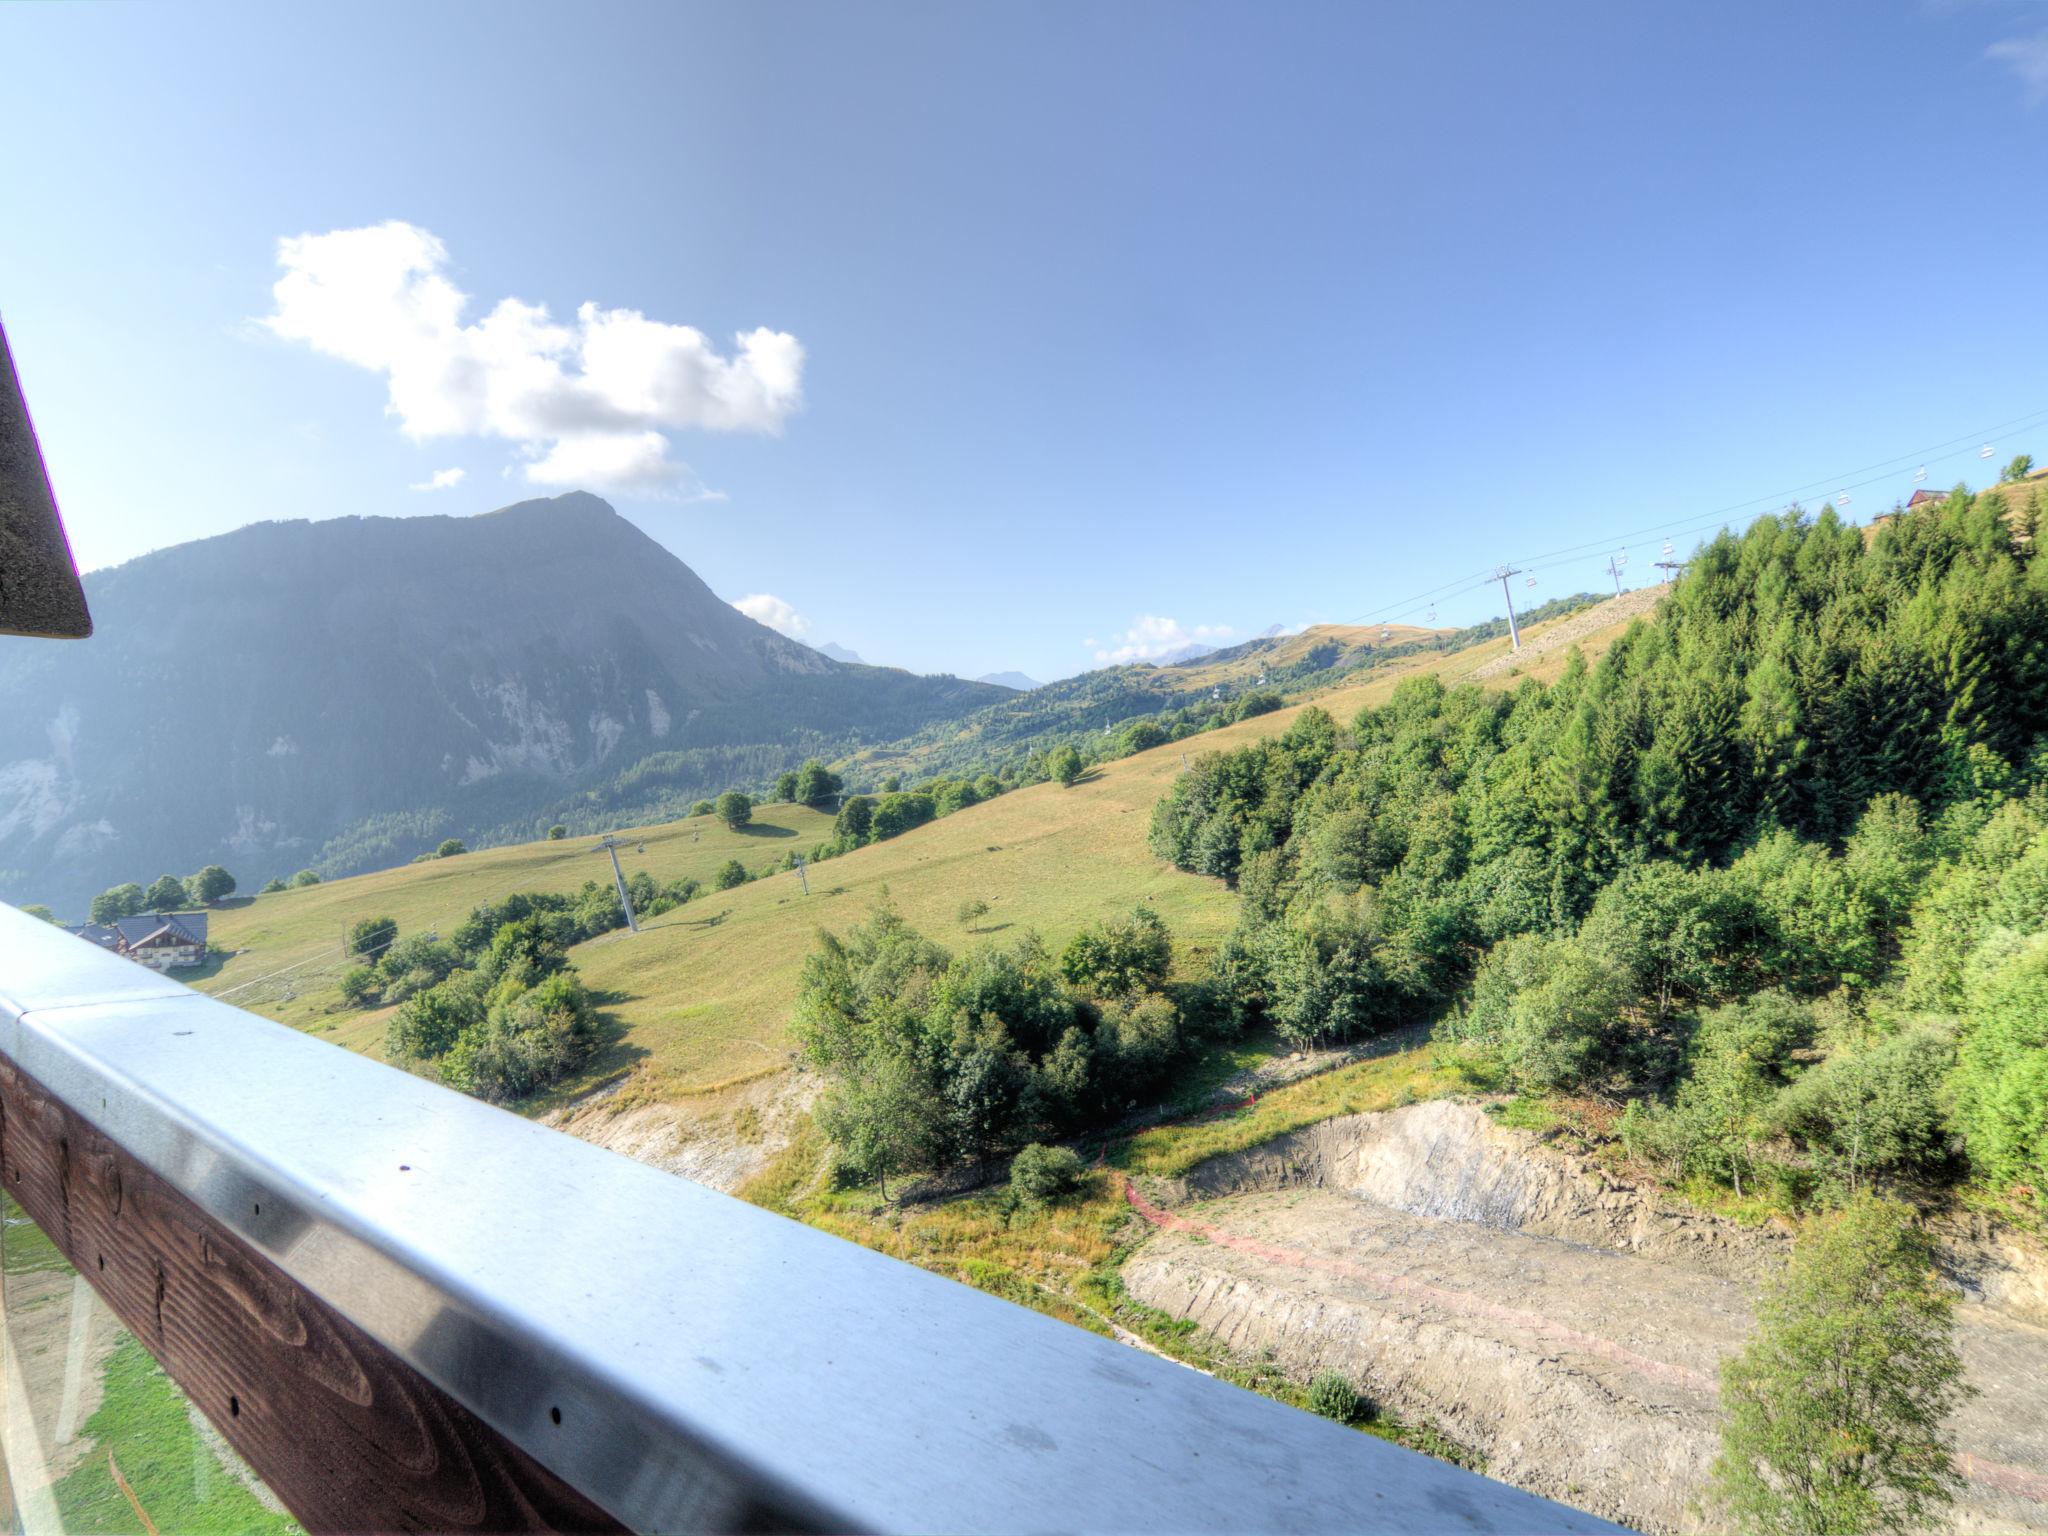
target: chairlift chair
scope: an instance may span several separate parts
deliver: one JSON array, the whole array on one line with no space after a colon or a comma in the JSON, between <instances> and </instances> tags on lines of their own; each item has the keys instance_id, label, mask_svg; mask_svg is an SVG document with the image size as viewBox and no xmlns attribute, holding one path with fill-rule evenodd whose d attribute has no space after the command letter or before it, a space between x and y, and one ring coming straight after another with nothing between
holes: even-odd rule
<instances>
[{"instance_id":1,"label":"chairlift chair","mask_svg":"<svg viewBox=\"0 0 2048 1536\"><path fill-rule=\"evenodd\" d=\"M1926 466L1922 465L1914 471L1913 480L1917 484L1925 481L1927 474Z\"/></svg>"},{"instance_id":2,"label":"chairlift chair","mask_svg":"<svg viewBox=\"0 0 2048 1536\"><path fill-rule=\"evenodd\" d=\"M1987 460L1993 457L1994 453L1993 445L1987 443L1981 446L1978 454L1978 458Z\"/></svg>"}]
</instances>

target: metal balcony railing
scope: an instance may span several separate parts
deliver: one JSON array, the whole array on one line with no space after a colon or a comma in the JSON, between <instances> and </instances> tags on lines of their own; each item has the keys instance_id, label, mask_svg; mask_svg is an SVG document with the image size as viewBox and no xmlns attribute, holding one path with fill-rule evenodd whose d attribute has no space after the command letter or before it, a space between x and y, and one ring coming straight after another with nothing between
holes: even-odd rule
<instances>
[{"instance_id":1,"label":"metal balcony railing","mask_svg":"<svg viewBox=\"0 0 2048 1536\"><path fill-rule=\"evenodd\" d=\"M7 1187L226 1438L310 1530L611 1529L648 1530L1591 1532L1616 1527L1050 1320L237 1010L0 905L0 1171Z\"/></svg>"}]
</instances>

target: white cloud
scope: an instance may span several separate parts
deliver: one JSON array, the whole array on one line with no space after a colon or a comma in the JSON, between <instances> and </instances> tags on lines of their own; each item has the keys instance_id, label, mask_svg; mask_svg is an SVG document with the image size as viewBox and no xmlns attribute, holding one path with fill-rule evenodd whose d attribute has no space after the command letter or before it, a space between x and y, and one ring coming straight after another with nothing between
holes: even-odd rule
<instances>
[{"instance_id":1,"label":"white cloud","mask_svg":"<svg viewBox=\"0 0 2048 1536\"><path fill-rule=\"evenodd\" d=\"M731 604L742 613L790 638L799 638L808 632L812 626L789 603L778 597L768 594L751 594L735 601Z\"/></svg>"},{"instance_id":2,"label":"white cloud","mask_svg":"<svg viewBox=\"0 0 2048 1536\"><path fill-rule=\"evenodd\" d=\"M504 298L478 320L464 322L470 299L449 280L449 252L431 232L400 222L282 239L274 313L261 322L273 334L385 376L389 413L412 440L465 436L493 436L518 445L529 482L709 498L687 466L668 457L669 430L776 432L802 404L803 347L794 336L761 328L738 335L728 356L697 329L649 319L638 311L582 304L572 325L555 321L546 307Z\"/></svg>"},{"instance_id":3,"label":"white cloud","mask_svg":"<svg viewBox=\"0 0 2048 1536\"><path fill-rule=\"evenodd\" d=\"M1993 44L1986 51L1987 58L2007 64L2024 84L2030 103L2039 104L2048 98L2048 29L2031 36L2011 38Z\"/></svg>"},{"instance_id":4,"label":"white cloud","mask_svg":"<svg viewBox=\"0 0 2048 1536\"><path fill-rule=\"evenodd\" d=\"M466 476L466 469L459 467L435 470L427 480L410 484L409 489L418 492L428 492L454 488L462 483Z\"/></svg>"},{"instance_id":5,"label":"white cloud","mask_svg":"<svg viewBox=\"0 0 2048 1536\"><path fill-rule=\"evenodd\" d=\"M1234 633L1229 625L1204 625L1184 626L1176 619L1145 614L1135 619L1128 630L1112 639L1123 643L1095 650L1095 661L1102 666L1161 659L1194 644L1214 645L1230 637Z\"/></svg>"}]
</instances>

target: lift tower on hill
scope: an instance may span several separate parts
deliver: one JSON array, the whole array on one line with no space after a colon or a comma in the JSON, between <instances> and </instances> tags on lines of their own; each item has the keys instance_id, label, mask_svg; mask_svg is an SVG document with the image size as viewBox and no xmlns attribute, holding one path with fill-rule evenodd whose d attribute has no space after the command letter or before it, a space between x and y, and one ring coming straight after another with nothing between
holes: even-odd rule
<instances>
[{"instance_id":1,"label":"lift tower on hill","mask_svg":"<svg viewBox=\"0 0 2048 1536\"><path fill-rule=\"evenodd\" d=\"M1509 578L1521 572L1507 565L1497 566L1494 576L1502 585L1507 608L1507 615L1511 630L1512 649L1518 653L1520 647L1518 625L1508 584Z\"/></svg>"},{"instance_id":2,"label":"lift tower on hill","mask_svg":"<svg viewBox=\"0 0 2048 1536\"><path fill-rule=\"evenodd\" d=\"M609 834L589 851L605 851L610 854L617 890L624 912L627 925L632 932L638 933L637 922L618 859L617 850L621 843L615 835Z\"/></svg>"}]
</instances>

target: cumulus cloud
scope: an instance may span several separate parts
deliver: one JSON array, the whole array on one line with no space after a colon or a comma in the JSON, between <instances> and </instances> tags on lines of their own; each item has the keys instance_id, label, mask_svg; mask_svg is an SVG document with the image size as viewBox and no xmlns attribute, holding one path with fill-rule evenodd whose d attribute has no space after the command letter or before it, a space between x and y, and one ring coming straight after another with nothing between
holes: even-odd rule
<instances>
[{"instance_id":1,"label":"cumulus cloud","mask_svg":"<svg viewBox=\"0 0 2048 1536\"><path fill-rule=\"evenodd\" d=\"M2024 84L2030 102L2037 105L2048 100L2048 29L2030 36L2007 39L1991 45L1986 51L1986 58L2007 64Z\"/></svg>"},{"instance_id":2,"label":"cumulus cloud","mask_svg":"<svg viewBox=\"0 0 2048 1536\"><path fill-rule=\"evenodd\" d=\"M778 597L766 593L744 596L731 604L742 613L792 639L803 637L812 627L792 605Z\"/></svg>"},{"instance_id":3,"label":"cumulus cloud","mask_svg":"<svg viewBox=\"0 0 2048 1536\"><path fill-rule=\"evenodd\" d=\"M1170 657L1195 645L1213 647L1234 634L1231 626L1200 624L1186 627L1175 619L1153 615L1142 615L1120 636L1111 636L1112 644L1094 650L1095 660L1100 665L1114 665L1140 661L1155 661Z\"/></svg>"},{"instance_id":4,"label":"cumulus cloud","mask_svg":"<svg viewBox=\"0 0 2048 1536\"><path fill-rule=\"evenodd\" d=\"M464 319L471 300L450 280L447 248L432 233L400 220L379 225L280 240L274 312L261 322L272 334L384 376L390 414L414 441L461 436L495 437L518 445L526 480L538 484L707 497L687 466L669 457L668 432L679 430L776 432L802 404L803 347L793 335L761 328L739 334L726 354L695 328L654 320L636 311L583 303L572 322L557 321L546 307L507 297L476 320Z\"/></svg>"},{"instance_id":5,"label":"cumulus cloud","mask_svg":"<svg viewBox=\"0 0 2048 1536\"><path fill-rule=\"evenodd\" d=\"M424 481L412 483L409 488L417 492L428 492L454 488L462 483L466 476L466 469L459 467L453 467L436 470Z\"/></svg>"}]
</instances>

